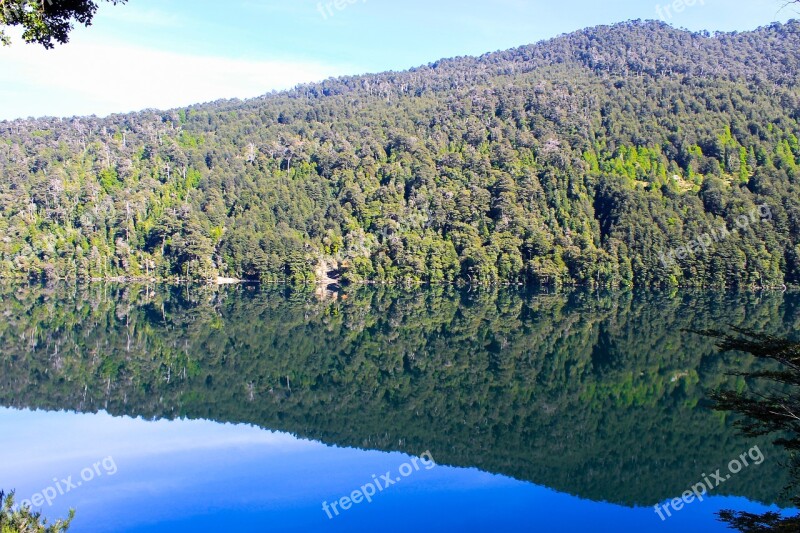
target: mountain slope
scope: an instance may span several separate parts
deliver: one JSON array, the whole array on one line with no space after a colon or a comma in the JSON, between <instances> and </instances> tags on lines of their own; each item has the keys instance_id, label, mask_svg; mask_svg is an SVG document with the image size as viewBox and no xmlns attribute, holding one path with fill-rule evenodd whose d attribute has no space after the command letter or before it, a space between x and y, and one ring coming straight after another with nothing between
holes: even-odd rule
<instances>
[{"instance_id":1,"label":"mountain slope","mask_svg":"<svg viewBox=\"0 0 800 533\"><path fill-rule=\"evenodd\" d=\"M0 122L0 274L91 279L115 276L212 278L218 275L267 280L310 281L323 257L339 265L345 280L570 283L661 285L669 284L772 286L800 281L800 199L798 188L800 96L798 90L800 23L777 24L744 34L693 34L658 23L639 21L585 30L534 45L474 58L447 59L405 72L341 78L247 101L223 101L166 112L149 111L106 118L41 119Z\"/></svg>"}]
</instances>

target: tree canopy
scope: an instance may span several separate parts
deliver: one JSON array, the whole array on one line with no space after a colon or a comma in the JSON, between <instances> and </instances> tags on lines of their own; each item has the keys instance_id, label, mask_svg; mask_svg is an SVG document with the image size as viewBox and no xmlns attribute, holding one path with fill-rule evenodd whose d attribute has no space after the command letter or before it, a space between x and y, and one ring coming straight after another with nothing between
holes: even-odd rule
<instances>
[{"instance_id":1,"label":"tree canopy","mask_svg":"<svg viewBox=\"0 0 800 533\"><path fill-rule=\"evenodd\" d=\"M23 30L22 37L26 42L40 44L46 48L51 49L58 43L63 44L68 42L70 33L73 29L75 23L89 26L98 8L98 1L105 1L114 4L124 3L128 0L3 0L0 4L0 42L6 45L10 44L10 38L5 30L10 27L20 26Z\"/></svg>"},{"instance_id":2,"label":"tree canopy","mask_svg":"<svg viewBox=\"0 0 800 533\"><path fill-rule=\"evenodd\" d=\"M335 266L347 282L630 285L771 287L800 283L800 104L797 73L800 23L774 24L749 33L693 34L657 22L633 22L587 29L541 43L479 57L444 60L404 72L333 79L246 101L223 101L166 111L147 111L107 117L41 118L0 123L0 275L55 279L138 278L213 279L217 276L268 281L306 282L314 280L320 263ZM698 237L711 232L722 236L705 249L686 250Z\"/></svg>"},{"instance_id":3,"label":"tree canopy","mask_svg":"<svg viewBox=\"0 0 800 533\"><path fill-rule=\"evenodd\" d=\"M65 520L59 520L52 524L48 524L48 521L42 517L41 513L32 511L28 508L16 508L14 493L6 494L0 490L0 533L63 533L67 531L74 516L74 511L71 511L69 517Z\"/></svg>"}]
</instances>

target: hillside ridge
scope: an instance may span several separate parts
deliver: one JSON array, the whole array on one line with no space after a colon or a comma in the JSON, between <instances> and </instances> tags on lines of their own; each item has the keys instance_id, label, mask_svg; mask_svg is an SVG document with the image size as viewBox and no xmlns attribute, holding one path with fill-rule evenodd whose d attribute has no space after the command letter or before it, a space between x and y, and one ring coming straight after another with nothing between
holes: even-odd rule
<instances>
[{"instance_id":1,"label":"hillside ridge","mask_svg":"<svg viewBox=\"0 0 800 533\"><path fill-rule=\"evenodd\" d=\"M340 265L341 282L593 284L598 285L777 287L800 282L800 216L797 178L800 101L798 91L800 23L774 24L746 33L692 33L657 22L630 22L581 30L532 45L471 57L445 59L407 71L335 78L244 101L221 101L165 111L150 110L106 117L24 119L0 122L0 275L10 277L82 279L251 279L265 281L312 282L321 260ZM726 237L707 244L704 236L722 229Z\"/></svg>"}]
</instances>

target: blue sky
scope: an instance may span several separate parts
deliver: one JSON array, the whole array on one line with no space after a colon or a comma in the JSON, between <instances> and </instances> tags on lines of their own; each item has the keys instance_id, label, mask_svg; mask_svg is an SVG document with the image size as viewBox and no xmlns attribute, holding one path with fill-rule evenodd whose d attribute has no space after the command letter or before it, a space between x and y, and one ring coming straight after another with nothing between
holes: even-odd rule
<instances>
[{"instance_id":1,"label":"blue sky","mask_svg":"<svg viewBox=\"0 0 800 533\"><path fill-rule=\"evenodd\" d=\"M527 44L585 27L634 19L664 19L672 25L695 30L745 31L775 21L798 17L797 8L781 9L782 0L568 0L557 2L550 0L232 0L131 0L124 6L102 5L92 28L76 30L69 44L50 51L16 41L13 46L0 49L0 119L46 115L65 116L125 112L149 107L166 108L230 97L250 97L337 75L405 69L447 57L478 54ZM675 1L684 3L682 9L667 8Z\"/></svg>"}]
</instances>

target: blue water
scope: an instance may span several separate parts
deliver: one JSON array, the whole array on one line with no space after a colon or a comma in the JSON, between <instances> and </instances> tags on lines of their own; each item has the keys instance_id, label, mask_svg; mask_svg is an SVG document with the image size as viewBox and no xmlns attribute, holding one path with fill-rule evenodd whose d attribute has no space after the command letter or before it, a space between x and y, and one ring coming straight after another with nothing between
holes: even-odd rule
<instances>
[{"instance_id":1,"label":"blue water","mask_svg":"<svg viewBox=\"0 0 800 533\"><path fill-rule=\"evenodd\" d=\"M0 478L5 486L15 486L20 500L58 484L71 475L73 485L80 483L41 508L46 517L64 517L70 508L80 509L71 532L279 531L439 531L444 530L597 531L604 532L633 531L726 531L713 514L724 507L760 512L767 508L742 498L714 497L688 505L662 522L652 508L632 508L581 499L528 483L470 468L424 465L372 497L329 519L321 503L335 501L388 472L399 478L399 468L411 460L409 455L335 447L245 425L220 424L206 421L149 421L108 415L0 409L0 447L3 451ZM81 482L81 473L88 467L94 471L89 482ZM100 476L92 466L100 462Z\"/></svg>"},{"instance_id":2,"label":"blue water","mask_svg":"<svg viewBox=\"0 0 800 533\"><path fill-rule=\"evenodd\" d=\"M781 491L789 483L784 451L767 436L755 439L741 435L730 418L707 408L707 390L743 386L729 371L757 369L758 361L735 354L719 354L712 340L686 331L729 324L782 335L794 335L800 322L800 296L791 293L567 292L553 294L506 291L355 289L339 298L264 287L0 286L0 490L12 490L51 520L77 510L72 532L291 531L377 531L694 532L728 531L715 515L722 509L761 512L788 504ZM764 461L747 467L705 496L662 520L653 507L672 499L756 445ZM381 490L373 487L385 476L395 481ZM375 493L365 502L358 490Z\"/></svg>"}]
</instances>

